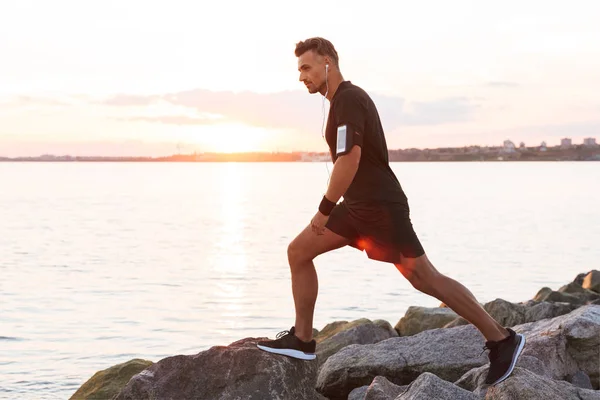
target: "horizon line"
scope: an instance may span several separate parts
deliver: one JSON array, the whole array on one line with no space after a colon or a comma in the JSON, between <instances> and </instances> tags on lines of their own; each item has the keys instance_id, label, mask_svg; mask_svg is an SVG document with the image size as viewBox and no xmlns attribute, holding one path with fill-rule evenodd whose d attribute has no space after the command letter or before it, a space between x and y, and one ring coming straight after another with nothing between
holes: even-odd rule
<instances>
[{"instance_id":1,"label":"horizon line","mask_svg":"<svg viewBox=\"0 0 600 400\"><path fill-rule=\"evenodd\" d=\"M62 154L54 153L45 153L29 156L10 156L0 155L0 159L31 159L47 157L91 158L117 158L121 159L125 158L134 159L156 159L183 156L212 155L234 156L245 155L266 155L285 154L289 155L300 154L309 154L313 155L326 156L331 154L327 151L292 150L288 151L273 150L269 151L265 150L257 150L255 151L221 152L215 151L195 151L188 153L172 153L168 155L153 156L117 155L103 155L99 154L93 155ZM492 146L482 145L446 146L433 148L431 147L412 147L388 149L388 152L409 151L430 151L472 148L495 149L501 149L506 147L506 144ZM540 145L530 146L517 146L510 139L504 142L511 142L515 150L520 148L525 149L539 149L543 146L547 149L565 149L565 144L568 148L589 147L586 143L564 143L548 146L544 140ZM592 144L590 147L600 147L600 144ZM562 140L570 140L568 137ZM595 138L585 138L589 140Z\"/></svg>"}]
</instances>

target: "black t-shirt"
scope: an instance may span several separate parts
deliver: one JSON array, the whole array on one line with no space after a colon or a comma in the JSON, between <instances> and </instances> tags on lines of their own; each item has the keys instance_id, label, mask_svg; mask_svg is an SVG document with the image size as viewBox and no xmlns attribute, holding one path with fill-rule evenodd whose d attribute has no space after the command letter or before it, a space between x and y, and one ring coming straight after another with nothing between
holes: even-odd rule
<instances>
[{"instance_id":1,"label":"black t-shirt","mask_svg":"<svg viewBox=\"0 0 600 400\"><path fill-rule=\"evenodd\" d=\"M364 90L348 81L343 81L339 86L331 101L326 130L326 139L329 146L332 159L334 163L340 155L348 153L354 144L361 146L361 157L358 169L352 182L343 197L347 205L383 202L392 203L407 203L407 198L397 178L389 166L389 159L387 146L383 128L375 105L370 97Z\"/></svg>"}]
</instances>

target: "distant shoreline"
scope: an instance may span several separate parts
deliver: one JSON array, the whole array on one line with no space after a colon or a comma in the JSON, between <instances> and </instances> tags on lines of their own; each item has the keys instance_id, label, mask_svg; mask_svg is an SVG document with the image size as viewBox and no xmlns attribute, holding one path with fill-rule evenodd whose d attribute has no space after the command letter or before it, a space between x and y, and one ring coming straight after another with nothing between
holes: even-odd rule
<instances>
[{"instance_id":1,"label":"distant shoreline","mask_svg":"<svg viewBox=\"0 0 600 400\"><path fill-rule=\"evenodd\" d=\"M76 163L157 163L317 163L326 161L310 161L288 160L225 160L203 161L175 160L147 160L143 161L137 160L125 160L121 159L117 160L13 160L1 159L0 163ZM599 162L600 158L596 159L576 160L554 160L550 159L530 160L390 160L389 163L477 163L481 162L494 163L517 162L525 163L544 162Z\"/></svg>"},{"instance_id":2,"label":"distant shoreline","mask_svg":"<svg viewBox=\"0 0 600 400\"><path fill-rule=\"evenodd\" d=\"M454 148L419 149L404 149L388 150L389 162L495 162L518 161L600 161L600 146L575 145L567 147L556 146L552 147L490 147L474 146ZM114 156L80 156L47 154L33 157L0 157L0 162L319 162L330 161L329 153L317 152L245 152L243 153L208 153L176 154L168 156L158 157Z\"/></svg>"}]
</instances>

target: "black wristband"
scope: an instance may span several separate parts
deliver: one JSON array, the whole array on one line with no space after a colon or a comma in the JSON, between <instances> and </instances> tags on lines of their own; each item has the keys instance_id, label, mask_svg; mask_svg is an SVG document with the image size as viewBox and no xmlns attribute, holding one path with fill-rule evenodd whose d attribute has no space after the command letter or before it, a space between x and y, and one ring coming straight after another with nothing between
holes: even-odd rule
<instances>
[{"instance_id":1,"label":"black wristband","mask_svg":"<svg viewBox=\"0 0 600 400\"><path fill-rule=\"evenodd\" d=\"M323 198L319 206L319 210L323 215L328 216L336 205L337 204L333 202L326 198L326 196L323 196Z\"/></svg>"}]
</instances>

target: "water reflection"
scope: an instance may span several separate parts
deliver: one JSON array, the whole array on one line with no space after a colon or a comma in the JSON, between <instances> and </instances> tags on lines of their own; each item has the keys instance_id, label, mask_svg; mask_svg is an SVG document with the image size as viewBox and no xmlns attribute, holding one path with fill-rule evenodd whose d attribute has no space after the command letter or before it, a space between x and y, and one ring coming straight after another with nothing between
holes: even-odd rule
<instances>
[{"instance_id":1,"label":"water reflection","mask_svg":"<svg viewBox=\"0 0 600 400\"><path fill-rule=\"evenodd\" d=\"M211 276L213 296L218 308L215 314L225 319L215 325L228 329L236 329L239 325L237 317L244 317L244 298L246 294L245 285L248 266L247 253L245 246L244 233L245 223L244 219L247 214L244 205L245 182L242 164L231 163L223 166L220 183L220 195L221 203L219 220L221 224L211 257Z\"/></svg>"}]
</instances>

